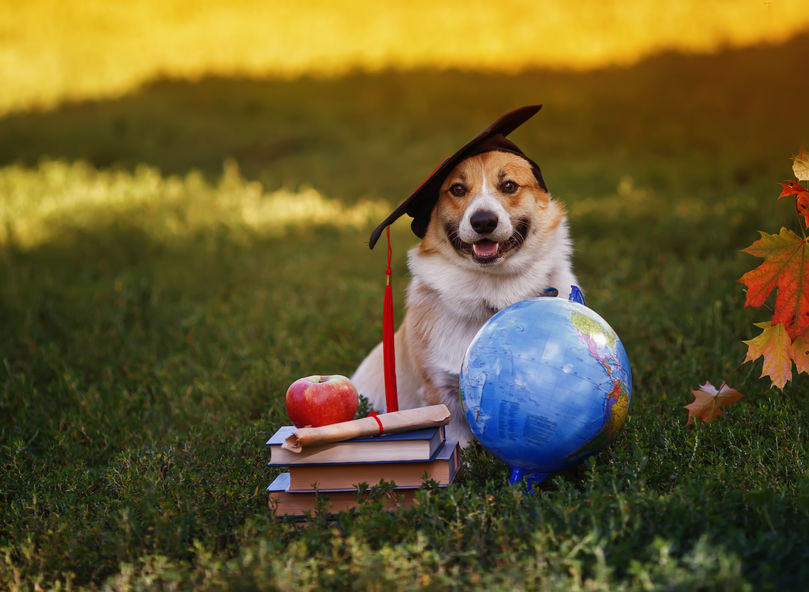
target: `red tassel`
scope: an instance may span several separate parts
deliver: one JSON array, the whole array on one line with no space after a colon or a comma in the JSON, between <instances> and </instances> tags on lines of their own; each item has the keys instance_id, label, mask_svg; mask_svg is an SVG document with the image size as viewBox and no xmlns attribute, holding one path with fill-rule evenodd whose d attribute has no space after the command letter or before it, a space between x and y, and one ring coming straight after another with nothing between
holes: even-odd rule
<instances>
[{"instance_id":1,"label":"red tassel","mask_svg":"<svg viewBox=\"0 0 809 592\"><path fill-rule=\"evenodd\" d=\"M395 328L393 310L393 301L391 281L391 262L392 250L390 242L390 226L386 227L388 248L387 257L386 282L384 298L383 315L383 349L384 371L386 403L387 412L393 412L398 411L397 383L396 378L394 338Z\"/></svg>"}]
</instances>

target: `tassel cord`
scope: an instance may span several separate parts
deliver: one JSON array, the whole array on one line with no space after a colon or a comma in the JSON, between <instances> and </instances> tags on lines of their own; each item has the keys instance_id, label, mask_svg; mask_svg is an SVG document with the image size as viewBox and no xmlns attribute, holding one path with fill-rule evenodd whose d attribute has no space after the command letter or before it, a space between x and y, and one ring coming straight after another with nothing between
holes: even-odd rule
<instances>
[{"instance_id":1,"label":"tassel cord","mask_svg":"<svg viewBox=\"0 0 809 592\"><path fill-rule=\"evenodd\" d=\"M396 379L394 338L395 338L395 327L393 309L393 300L391 280L391 265L392 251L390 239L390 229L388 225L386 232L388 246L387 253L386 283L384 296L383 313L383 352L384 374L386 406L388 412L398 411L398 397Z\"/></svg>"}]
</instances>

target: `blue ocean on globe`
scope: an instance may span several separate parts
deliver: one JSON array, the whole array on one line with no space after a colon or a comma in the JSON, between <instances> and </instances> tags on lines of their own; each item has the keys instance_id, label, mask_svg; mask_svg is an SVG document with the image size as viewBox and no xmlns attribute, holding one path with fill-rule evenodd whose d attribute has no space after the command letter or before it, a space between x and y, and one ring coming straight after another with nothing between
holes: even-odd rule
<instances>
[{"instance_id":1,"label":"blue ocean on globe","mask_svg":"<svg viewBox=\"0 0 809 592\"><path fill-rule=\"evenodd\" d=\"M620 428L627 414L631 397L632 381L629 361L619 337L603 318L579 302L551 297L540 297L519 302L498 312L479 331L467 350L460 374L461 395L468 423L475 436L484 447L506 462L512 469L511 481L516 482L526 475L529 480L539 481L548 473L570 467L604 447Z\"/></svg>"}]
</instances>

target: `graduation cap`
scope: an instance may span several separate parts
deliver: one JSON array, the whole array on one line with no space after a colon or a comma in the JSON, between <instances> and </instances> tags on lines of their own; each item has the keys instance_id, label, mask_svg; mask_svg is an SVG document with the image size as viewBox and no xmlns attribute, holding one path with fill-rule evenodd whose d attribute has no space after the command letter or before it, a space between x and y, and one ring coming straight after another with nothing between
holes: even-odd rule
<instances>
[{"instance_id":1,"label":"graduation cap","mask_svg":"<svg viewBox=\"0 0 809 592\"><path fill-rule=\"evenodd\" d=\"M387 231L388 250L387 256L386 282L383 309L383 360L386 406L388 412L398 411L398 399L395 362L393 304L391 282L391 261L390 224L406 213L413 218L411 225L413 232L420 238L424 237L434 207L438 199L440 188L446 177L458 163L469 157L491 151L504 151L520 156L528 162L539 185L543 190L548 191L538 165L530 159L514 144L505 137L509 134L541 109L541 105L530 105L512 111L502 116L449 157L444 160L422 184L383 221L371 234L369 245L372 250L383 231Z\"/></svg>"},{"instance_id":2,"label":"graduation cap","mask_svg":"<svg viewBox=\"0 0 809 592\"><path fill-rule=\"evenodd\" d=\"M372 250L385 228L406 213L412 217L411 230L420 238L424 237L434 207L437 202L440 188L446 177L458 163L469 157L491 151L502 151L515 154L528 161L539 185L543 190L548 191L538 165L530 159L513 143L505 137L509 134L541 109L542 105L528 105L510 112L500 117L484 130L443 161L423 183L388 216L371 234L369 245Z\"/></svg>"}]
</instances>

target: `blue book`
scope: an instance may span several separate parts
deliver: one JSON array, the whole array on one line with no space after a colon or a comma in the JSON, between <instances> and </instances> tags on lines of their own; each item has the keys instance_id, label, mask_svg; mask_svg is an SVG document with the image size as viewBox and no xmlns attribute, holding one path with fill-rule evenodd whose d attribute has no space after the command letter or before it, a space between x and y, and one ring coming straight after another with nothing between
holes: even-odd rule
<instances>
[{"instance_id":1,"label":"blue book","mask_svg":"<svg viewBox=\"0 0 809 592\"><path fill-rule=\"evenodd\" d=\"M270 466L306 464L339 464L418 461L427 461L433 458L446 439L444 426L427 428L405 432L368 437L363 437L345 441L307 447L299 454L282 448L283 441L297 429L293 426L283 426L267 442L270 452Z\"/></svg>"}]
</instances>

